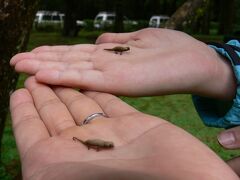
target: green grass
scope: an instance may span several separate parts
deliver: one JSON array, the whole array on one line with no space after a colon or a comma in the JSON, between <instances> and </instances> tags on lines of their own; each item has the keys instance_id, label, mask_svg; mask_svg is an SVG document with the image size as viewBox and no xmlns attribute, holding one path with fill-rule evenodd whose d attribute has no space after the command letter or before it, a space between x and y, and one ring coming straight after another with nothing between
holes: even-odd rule
<instances>
[{"instance_id":1,"label":"green grass","mask_svg":"<svg viewBox=\"0 0 240 180\"><path fill-rule=\"evenodd\" d=\"M180 127L184 129L199 139L206 144L224 159L228 159L239 155L240 151L231 151L223 149L217 142L216 135L222 130L220 129L205 127L198 116L196 112L192 103L190 95L173 95L169 96L149 97L135 98L122 97L123 100L137 109L145 113L157 116L167 120ZM20 168L19 162L19 158L14 139L11 127L10 116L7 121L3 141L2 158L2 162L4 165L0 166L0 179L12 179L18 172ZM87 32L82 31L77 38L66 38L62 37L59 33L55 33L33 32L31 35L29 44L28 49L30 50L37 46L44 45L70 44L85 43L94 43L95 39L101 32ZM24 79L26 78L26 75L21 75L18 84L18 88L23 86ZM221 37L211 37L210 39L214 38L218 39ZM209 37L204 36L204 40Z\"/></svg>"},{"instance_id":2,"label":"green grass","mask_svg":"<svg viewBox=\"0 0 240 180\"><path fill-rule=\"evenodd\" d=\"M225 160L240 155L240 150L226 150L219 145L216 138L217 134L224 129L222 129L207 127L203 124L196 111L192 102L191 95L170 95L168 96L149 97L133 98L123 97L123 100L134 107L142 112L163 118L184 129L190 133L208 146L214 151L222 158Z\"/></svg>"},{"instance_id":3,"label":"green grass","mask_svg":"<svg viewBox=\"0 0 240 180\"><path fill-rule=\"evenodd\" d=\"M198 35L193 35L194 37L195 38L204 42L222 42L224 38L224 36L222 35L208 35L196 34Z\"/></svg>"},{"instance_id":4,"label":"green grass","mask_svg":"<svg viewBox=\"0 0 240 180\"><path fill-rule=\"evenodd\" d=\"M78 37L76 37L70 38L61 36L61 34L57 32L47 32L49 33L43 32L39 32L35 31L31 34L30 39L28 46L28 50L30 50L38 46L45 45L56 45L65 44L70 45L80 43L94 43L96 38L103 32L95 31L90 32L88 31L80 31Z\"/></svg>"}]
</instances>

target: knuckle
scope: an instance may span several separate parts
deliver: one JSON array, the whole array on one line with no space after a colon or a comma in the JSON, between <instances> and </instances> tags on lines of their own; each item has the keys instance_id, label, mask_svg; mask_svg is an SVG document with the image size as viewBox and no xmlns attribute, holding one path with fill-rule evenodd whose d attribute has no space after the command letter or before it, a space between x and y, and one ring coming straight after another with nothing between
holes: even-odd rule
<instances>
[{"instance_id":1,"label":"knuckle","mask_svg":"<svg viewBox=\"0 0 240 180\"><path fill-rule=\"evenodd\" d=\"M86 97L85 99L84 96L81 94L77 94L79 95L76 95L72 97L67 100L66 105L71 108L73 106L75 105L73 104L80 102L84 104L83 100L84 101L86 101Z\"/></svg>"},{"instance_id":2,"label":"knuckle","mask_svg":"<svg viewBox=\"0 0 240 180\"><path fill-rule=\"evenodd\" d=\"M50 106L54 106L61 103L61 101L57 98L52 98L54 99L49 99L45 101L38 105L38 107L37 107L40 113L44 108L48 108Z\"/></svg>"}]
</instances>

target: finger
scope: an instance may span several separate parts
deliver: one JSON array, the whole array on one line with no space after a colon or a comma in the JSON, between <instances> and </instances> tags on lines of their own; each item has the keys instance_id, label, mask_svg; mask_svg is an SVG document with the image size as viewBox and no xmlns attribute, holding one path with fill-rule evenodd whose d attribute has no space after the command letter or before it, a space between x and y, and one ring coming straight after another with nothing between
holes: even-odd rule
<instances>
[{"instance_id":1,"label":"finger","mask_svg":"<svg viewBox=\"0 0 240 180\"><path fill-rule=\"evenodd\" d=\"M71 69L80 70L86 70L93 69L93 63L89 61L80 61L62 62L48 61L30 60L22 60L16 64L15 69L18 72L23 72L29 74L34 74L41 70L50 69L52 69L60 71Z\"/></svg>"},{"instance_id":2,"label":"finger","mask_svg":"<svg viewBox=\"0 0 240 180\"><path fill-rule=\"evenodd\" d=\"M66 52L50 52L46 51L48 52L31 53L33 52L23 53L21 53L14 56L10 61L10 65L14 66L15 65L20 62L24 60L33 61L33 60L50 61L64 61L68 62L75 61L88 61L92 58L91 57L90 53L86 52L79 51L75 52L70 51Z\"/></svg>"},{"instance_id":3,"label":"finger","mask_svg":"<svg viewBox=\"0 0 240 180\"><path fill-rule=\"evenodd\" d=\"M30 52L23 52L25 53L20 53L13 56L10 61L10 65L13 66L19 61L21 61L23 59L34 59L35 58L35 54Z\"/></svg>"},{"instance_id":4,"label":"finger","mask_svg":"<svg viewBox=\"0 0 240 180\"><path fill-rule=\"evenodd\" d=\"M130 40L134 39L137 32L132 32L128 33L105 33L99 36L96 41L96 44L109 43L118 43L122 44L128 42Z\"/></svg>"},{"instance_id":5,"label":"finger","mask_svg":"<svg viewBox=\"0 0 240 180\"><path fill-rule=\"evenodd\" d=\"M96 45L92 44L79 44L77 45L66 45L50 46L41 46L36 48L31 51L32 52L36 53L39 52L65 52L72 51L70 52L75 51L81 51L91 53L95 51L96 47Z\"/></svg>"},{"instance_id":6,"label":"finger","mask_svg":"<svg viewBox=\"0 0 240 180\"><path fill-rule=\"evenodd\" d=\"M92 114L97 113L103 113L103 111L101 108L95 101L79 92L73 89L67 88L54 88L54 90L63 103L66 104L66 105L74 118L74 119L76 122L76 124L81 125L85 118Z\"/></svg>"},{"instance_id":7,"label":"finger","mask_svg":"<svg viewBox=\"0 0 240 180\"><path fill-rule=\"evenodd\" d=\"M92 89L96 90L100 89L104 89L105 85L107 86L107 84L104 79L103 73L101 71L95 70L85 70L81 71L75 70L65 70L61 71L53 70L42 70L38 72L37 71L36 78L37 80L48 84L56 85L60 85L72 87L77 87L85 89Z\"/></svg>"},{"instance_id":8,"label":"finger","mask_svg":"<svg viewBox=\"0 0 240 180\"><path fill-rule=\"evenodd\" d=\"M30 91L34 101L36 108L49 131L51 135L57 135L61 133L64 130L71 127L76 126L76 125L72 117L67 108L56 95L51 88L42 84L36 82L35 77L30 77L32 78L27 79L25 83L26 88Z\"/></svg>"},{"instance_id":9,"label":"finger","mask_svg":"<svg viewBox=\"0 0 240 180\"><path fill-rule=\"evenodd\" d=\"M218 140L220 144L224 147L229 149L233 149L240 148L240 126L226 130L222 132L218 135Z\"/></svg>"},{"instance_id":10,"label":"finger","mask_svg":"<svg viewBox=\"0 0 240 180\"><path fill-rule=\"evenodd\" d=\"M28 150L28 149L41 140L46 139L50 137L47 129L40 117L34 105L34 103L30 93L25 89L19 89L12 94L10 98L10 108L13 126L14 133L19 151L21 157L24 157L24 155Z\"/></svg>"},{"instance_id":11,"label":"finger","mask_svg":"<svg viewBox=\"0 0 240 180\"><path fill-rule=\"evenodd\" d=\"M236 174L240 177L240 157L238 157L233 159L232 159L228 161L227 162L228 165L234 170Z\"/></svg>"},{"instance_id":12,"label":"finger","mask_svg":"<svg viewBox=\"0 0 240 180\"><path fill-rule=\"evenodd\" d=\"M88 92L84 92L84 94L90 97L96 101L101 107L106 114L110 117L115 117L125 115L132 113L138 112L137 110L121 100L115 96L114 96L110 94L97 92L87 91Z\"/></svg>"}]
</instances>

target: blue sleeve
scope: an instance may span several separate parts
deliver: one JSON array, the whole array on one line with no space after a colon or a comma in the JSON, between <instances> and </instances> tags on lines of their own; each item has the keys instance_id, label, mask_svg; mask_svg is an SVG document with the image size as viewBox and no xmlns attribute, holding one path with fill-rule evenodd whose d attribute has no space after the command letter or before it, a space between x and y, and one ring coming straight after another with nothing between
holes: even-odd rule
<instances>
[{"instance_id":1,"label":"blue sleeve","mask_svg":"<svg viewBox=\"0 0 240 180\"><path fill-rule=\"evenodd\" d=\"M224 56L231 62L236 79L237 85L237 90L235 98L230 102L218 101L220 100L203 97L193 95L192 97L194 105L200 117L203 121L205 125L214 127L225 128L229 128L240 125L240 50L239 52L240 46L240 42L237 40L232 40L230 41L224 45L219 44L215 43L209 46L213 48L220 54Z\"/></svg>"}]
</instances>

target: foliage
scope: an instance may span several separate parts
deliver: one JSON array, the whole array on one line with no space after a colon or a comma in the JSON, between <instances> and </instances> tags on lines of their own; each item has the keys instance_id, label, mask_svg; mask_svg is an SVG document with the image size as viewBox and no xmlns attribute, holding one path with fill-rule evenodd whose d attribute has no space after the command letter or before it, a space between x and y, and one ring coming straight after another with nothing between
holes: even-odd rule
<instances>
[{"instance_id":1,"label":"foliage","mask_svg":"<svg viewBox=\"0 0 240 180\"><path fill-rule=\"evenodd\" d=\"M62 29L62 27L58 24L49 24L45 23L47 24L42 24L41 26L36 28L35 25L33 28L38 31L47 32L59 31L59 33Z\"/></svg>"},{"instance_id":2,"label":"foliage","mask_svg":"<svg viewBox=\"0 0 240 180\"><path fill-rule=\"evenodd\" d=\"M139 3L139 0L122 0L123 4L123 14L132 20L144 20L148 21L152 15L162 14L170 16L176 11L176 9L180 7L186 0L141 0L141 3ZM194 25L192 25L185 28L190 32L199 33L209 33L209 22L220 22L224 20L221 17L221 9L227 11L223 8L221 8L221 1L215 0L205 0L206 6L210 1L210 11L207 7L200 8L194 16L193 19ZM76 11L77 19L83 20L84 19L94 19L98 12L103 11L109 11L111 12L116 10L114 5L116 0L82 0L78 2L78 6L76 7ZM42 0L40 9L65 11L65 7L64 0L52 0L50 1L46 0ZM236 5L235 8L235 12L236 16L235 20L235 24L239 24L240 20L240 1L235 1ZM235 29L239 30L239 27L235 25ZM90 25L85 28L90 30ZM132 26L129 30L130 31L134 30Z\"/></svg>"},{"instance_id":3,"label":"foliage","mask_svg":"<svg viewBox=\"0 0 240 180\"><path fill-rule=\"evenodd\" d=\"M240 33L240 1L236 1L236 12L235 25L234 29L235 31L239 31Z\"/></svg>"},{"instance_id":4,"label":"foliage","mask_svg":"<svg viewBox=\"0 0 240 180\"><path fill-rule=\"evenodd\" d=\"M57 11L62 11L63 13L64 9L64 0L41 0L40 2L39 9L42 10Z\"/></svg>"},{"instance_id":5,"label":"foliage","mask_svg":"<svg viewBox=\"0 0 240 180\"><path fill-rule=\"evenodd\" d=\"M94 29L94 25L93 27L94 21L93 19L84 19L84 22L87 24L84 26L84 30L89 31L93 31Z\"/></svg>"},{"instance_id":6,"label":"foliage","mask_svg":"<svg viewBox=\"0 0 240 180\"><path fill-rule=\"evenodd\" d=\"M146 20L138 20L137 23L139 24L135 25L129 24L125 24L124 29L125 32L131 32L136 31L141 29L146 28L149 26L149 22Z\"/></svg>"}]
</instances>

